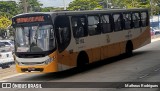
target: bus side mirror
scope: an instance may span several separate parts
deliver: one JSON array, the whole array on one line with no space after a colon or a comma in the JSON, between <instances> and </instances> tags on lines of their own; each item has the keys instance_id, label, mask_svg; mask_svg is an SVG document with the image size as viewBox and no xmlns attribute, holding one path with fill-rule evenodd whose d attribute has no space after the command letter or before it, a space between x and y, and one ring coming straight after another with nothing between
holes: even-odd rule
<instances>
[{"instance_id":1,"label":"bus side mirror","mask_svg":"<svg viewBox=\"0 0 160 91\"><path fill-rule=\"evenodd\" d=\"M53 39L54 37L54 32L52 27L50 30L50 39Z\"/></svg>"}]
</instances>

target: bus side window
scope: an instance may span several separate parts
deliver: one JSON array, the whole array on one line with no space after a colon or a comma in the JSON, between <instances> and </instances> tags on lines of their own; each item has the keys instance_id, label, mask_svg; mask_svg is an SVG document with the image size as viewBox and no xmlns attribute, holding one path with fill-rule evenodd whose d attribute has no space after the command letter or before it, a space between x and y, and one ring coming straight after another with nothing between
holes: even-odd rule
<instances>
[{"instance_id":1,"label":"bus side window","mask_svg":"<svg viewBox=\"0 0 160 91\"><path fill-rule=\"evenodd\" d=\"M125 13L123 14L124 24L124 29L131 29L132 28L131 23L131 14L129 13Z\"/></svg>"},{"instance_id":2,"label":"bus side window","mask_svg":"<svg viewBox=\"0 0 160 91\"><path fill-rule=\"evenodd\" d=\"M91 15L93 16L88 16L88 31L89 35L96 35L101 33L101 28L99 16L95 16Z\"/></svg>"},{"instance_id":3,"label":"bus side window","mask_svg":"<svg viewBox=\"0 0 160 91\"><path fill-rule=\"evenodd\" d=\"M142 27L148 26L147 25L147 13L145 12L141 12L141 21Z\"/></svg>"},{"instance_id":4,"label":"bus side window","mask_svg":"<svg viewBox=\"0 0 160 91\"><path fill-rule=\"evenodd\" d=\"M114 25L114 29L115 31L119 31L122 30L122 21L121 14L113 14Z\"/></svg>"},{"instance_id":5,"label":"bus side window","mask_svg":"<svg viewBox=\"0 0 160 91\"><path fill-rule=\"evenodd\" d=\"M62 52L64 49L65 51L65 48L69 45L71 38L70 24L68 16L58 16L55 20L55 29L57 38L58 46L59 51Z\"/></svg>"},{"instance_id":6,"label":"bus side window","mask_svg":"<svg viewBox=\"0 0 160 91\"><path fill-rule=\"evenodd\" d=\"M136 28L140 27L140 17L139 13L135 12L137 13L132 13L132 21L135 29Z\"/></svg>"},{"instance_id":7,"label":"bus side window","mask_svg":"<svg viewBox=\"0 0 160 91\"><path fill-rule=\"evenodd\" d=\"M112 32L111 26L110 15L102 15L101 18L102 32L103 33L108 33Z\"/></svg>"},{"instance_id":8,"label":"bus side window","mask_svg":"<svg viewBox=\"0 0 160 91\"><path fill-rule=\"evenodd\" d=\"M72 24L72 28L74 37L77 38L84 37L88 35L87 31L87 27L86 20L85 16L73 16L71 20Z\"/></svg>"}]
</instances>

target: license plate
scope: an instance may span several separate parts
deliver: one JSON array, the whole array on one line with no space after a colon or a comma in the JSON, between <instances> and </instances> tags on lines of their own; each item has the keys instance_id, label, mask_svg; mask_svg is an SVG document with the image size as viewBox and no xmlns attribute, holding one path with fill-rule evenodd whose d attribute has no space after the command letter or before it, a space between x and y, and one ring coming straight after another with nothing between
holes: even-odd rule
<instances>
[{"instance_id":1,"label":"license plate","mask_svg":"<svg viewBox=\"0 0 160 91\"><path fill-rule=\"evenodd\" d=\"M34 71L36 69L33 67L28 68L29 71Z\"/></svg>"}]
</instances>

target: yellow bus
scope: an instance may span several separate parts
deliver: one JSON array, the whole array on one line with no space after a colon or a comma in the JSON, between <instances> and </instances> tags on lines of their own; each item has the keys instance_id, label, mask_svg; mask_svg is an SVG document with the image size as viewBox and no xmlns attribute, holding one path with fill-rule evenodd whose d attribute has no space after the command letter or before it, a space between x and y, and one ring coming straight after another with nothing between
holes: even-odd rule
<instances>
[{"instance_id":1,"label":"yellow bus","mask_svg":"<svg viewBox=\"0 0 160 91\"><path fill-rule=\"evenodd\" d=\"M61 71L64 70L85 65L91 63L122 54L127 54L127 56L131 56L133 50L143 46L150 43L151 39L150 35L149 16L147 9L111 9L107 10L100 10L78 11L65 11L45 12L29 13L17 15L12 19L12 25L15 30L14 35L15 33L15 53L14 57L16 64L16 70L19 72L44 72L44 73Z\"/></svg>"}]
</instances>

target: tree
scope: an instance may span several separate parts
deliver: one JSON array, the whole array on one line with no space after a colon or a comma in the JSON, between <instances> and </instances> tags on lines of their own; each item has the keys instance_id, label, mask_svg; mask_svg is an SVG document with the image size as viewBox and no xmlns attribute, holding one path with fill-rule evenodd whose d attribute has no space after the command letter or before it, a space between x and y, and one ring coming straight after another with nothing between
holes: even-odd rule
<instances>
[{"instance_id":1,"label":"tree","mask_svg":"<svg viewBox=\"0 0 160 91\"><path fill-rule=\"evenodd\" d=\"M41 11L44 12L48 12L56 10L63 10L63 8L59 8L58 6L58 8L50 7L44 7L46 8L42 8Z\"/></svg>"},{"instance_id":2,"label":"tree","mask_svg":"<svg viewBox=\"0 0 160 91\"><path fill-rule=\"evenodd\" d=\"M7 17L1 16L0 17L0 29L7 29L8 26L11 25L11 19L10 21Z\"/></svg>"},{"instance_id":3,"label":"tree","mask_svg":"<svg viewBox=\"0 0 160 91\"><path fill-rule=\"evenodd\" d=\"M74 0L74 1L70 3L68 8L66 9L71 10L92 10L97 8L101 8L103 7L99 4L100 3L96 1L98 0Z\"/></svg>"},{"instance_id":4,"label":"tree","mask_svg":"<svg viewBox=\"0 0 160 91\"><path fill-rule=\"evenodd\" d=\"M151 8L150 6L151 11L151 15L156 15L160 13L160 0L150 0L152 2L150 4Z\"/></svg>"},{"instance_id":5,"label":"tree","mask_svg":"<svg viewBox=\"0 0 160 91\"><path fill-rule=\"evenodd\" d=\"M30 10L32 11L39 12L41 10L41 6L44 4L42 4L37 0L27 0L28 4L29 2Z\"/></svg>"},{"instance_id":6,"label":"tree","mask_svg":"<svg viewBox=\"0 0 160 91\"><path fill-rule=\"evenodd\" d=\"M26 4L28 8L28 12L37 12L41 11L41 6L44 4L42 4L37 0L26 0L27 2L26 3L28 4ZM23 4L23 0L20 0L19 5L23 10L24 5ZM22 9L21 11L23 11Z\"/></svg>"},{"instance_id":7,"label":"tree","mask_svg":"<svg viewBox=\"0 0 160 91\"><path fill-rule=\"evenodd\" d=\"M19 13L19 11L18 4L14 1L0 1L0 10L1 14L5 15L3 16L8 16L8 18L10 18L15 15Z\"/></svg>"}]
</instances>

